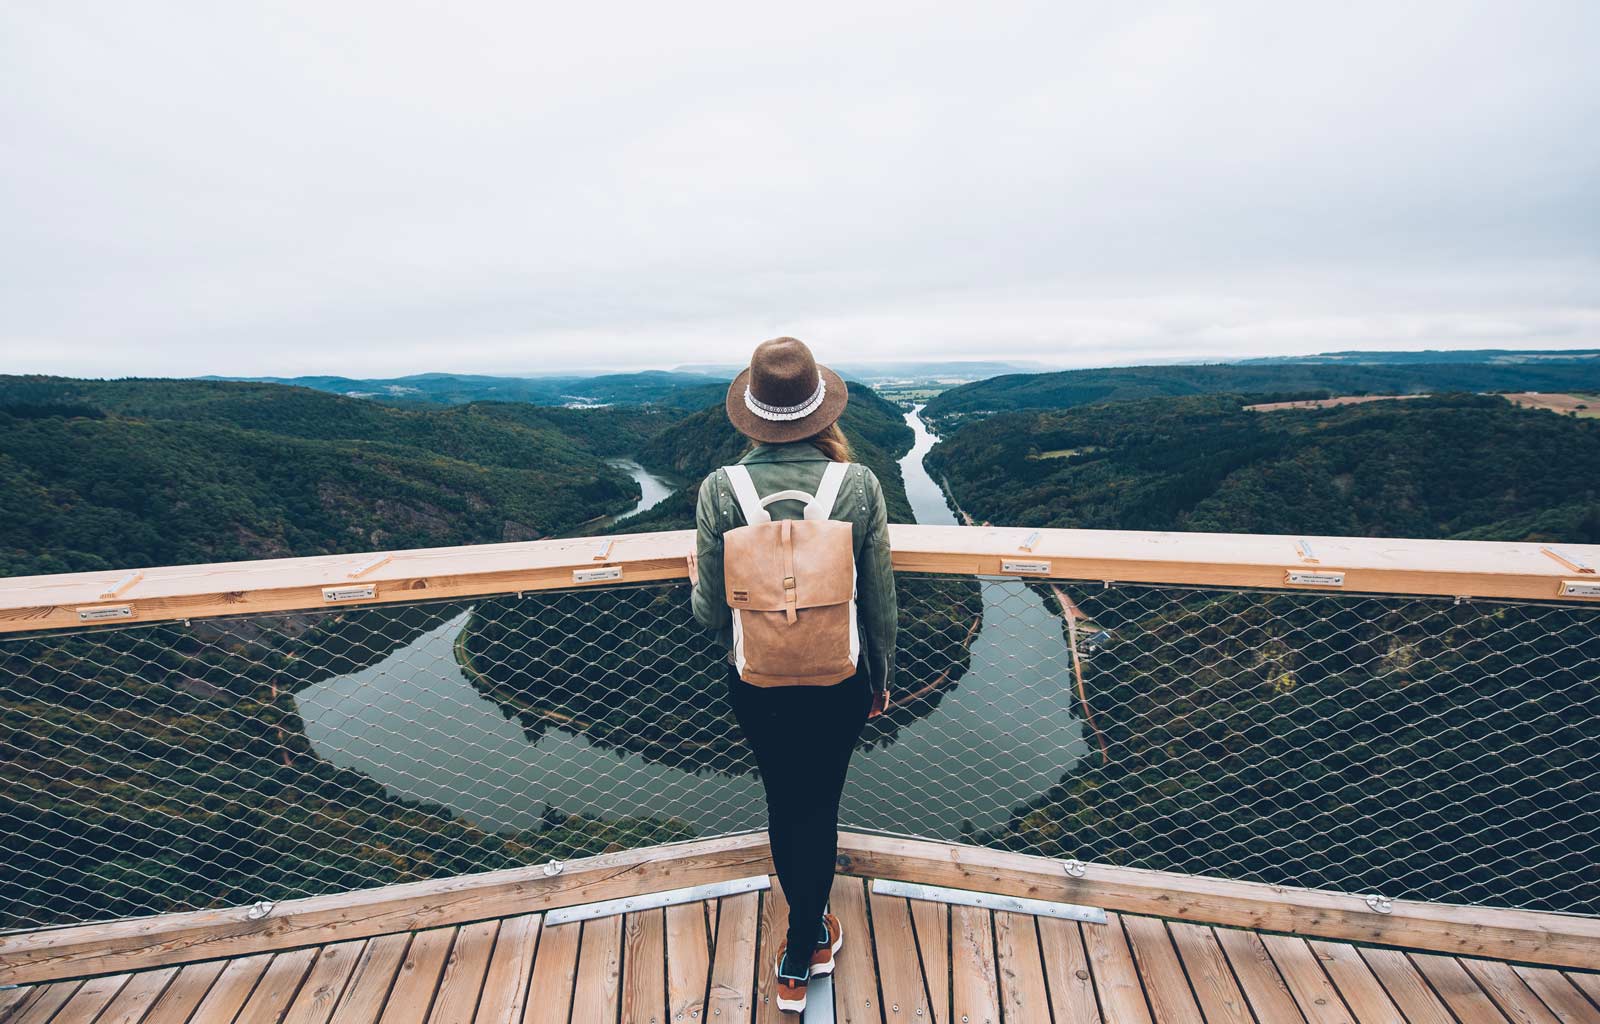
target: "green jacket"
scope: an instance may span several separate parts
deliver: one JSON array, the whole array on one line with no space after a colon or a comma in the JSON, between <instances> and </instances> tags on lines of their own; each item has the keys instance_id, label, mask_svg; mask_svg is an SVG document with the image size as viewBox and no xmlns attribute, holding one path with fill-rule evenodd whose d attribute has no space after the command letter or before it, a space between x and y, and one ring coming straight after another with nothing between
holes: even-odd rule
<instances>
[{"instance_id":1,"label":"green jacket","mask_svg":"<svg viewBox=\"0 0 1600 1024\"><path fill-rule=\"evenodd\" d=\"M886 521L886 508L880 483L872 471L859 463L850 465L830 519L852 522L857 576L857 612L863 638L862 649L874 688L882 689L892 681L897 623L897 602ZM720 468L706 477L699 489L696 517L698 578L692 590L693 615L703 626L715 630L732 659L732 613L725 600L722 534L747 523L724 471ZM747 466L757 493L763 496L789 488L815 493L828 460L813 444L803 442L759 445L739 461ZM774 519L800 519L803 513L800 501L779 501L768 507Z\"/></svg>"}]
</instances>

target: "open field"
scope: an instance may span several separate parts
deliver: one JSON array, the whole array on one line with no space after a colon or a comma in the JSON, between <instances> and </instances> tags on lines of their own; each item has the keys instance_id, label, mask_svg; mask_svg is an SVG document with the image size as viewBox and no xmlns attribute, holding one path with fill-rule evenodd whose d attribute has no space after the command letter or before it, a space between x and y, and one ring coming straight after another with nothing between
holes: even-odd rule
<instances>
[{"instance_id":1,"label":"open field","mask_svg":"<svg viewBox=\"0 0 1600 1024\"><path fill-rule=\"evenodd\" d=\"M1581 417L1593 417L1600 416L1600 395L1583 393L1560 393L1524 392L1507 394L1503 397L1514 404L1522 407L1546 409L1563 414L1571 414Z\"/></svg>"},{"instance_id":2,"label":"open field","mask_svg":"<svg viewBox=\"0 0 1600 1024\"><path fill-rule=\"evenodd\" d=\"M1070 458L1082 454L1088 454L1102 450L1102 446L1084 446L1077 448L1069 448L1049 450L1026 456L1031 460L1044 459Z\"/></svg>"},{"instance_id":3,"label":"open field","mask_svg":"<svg viewBox=\"0 0 1600 1024\"><path fill-rule=\"evenodd\" d=\"M1318 409L1380 401L1430 397L1423 394L1406 394L1402 395L1345 396L1322 399L1267 403L1244 406L1247 410L1261 412L1279 411L1294 409Z\"/></svg>"}]
</instances>

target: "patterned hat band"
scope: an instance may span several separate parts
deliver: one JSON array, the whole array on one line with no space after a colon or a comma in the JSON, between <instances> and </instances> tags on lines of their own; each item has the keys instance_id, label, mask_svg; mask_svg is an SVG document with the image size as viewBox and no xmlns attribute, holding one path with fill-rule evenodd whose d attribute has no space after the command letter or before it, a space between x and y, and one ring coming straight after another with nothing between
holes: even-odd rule
<instances>
[{"instance_id":1,"label":"patterned hat band","mask_svg":"<svg viewBox=\"0 0 1600 1024\"><path fill-rule=\"evenodd\" d=\"M744 393L744 402L751 412L760 418L771 421L790 421L800 419L809 415L820 407L825 397L825 382L819 373L816 391L805 402L791 406L776 406L765 403L755 397L747 384Z\"/></svg>"}]
</instances>

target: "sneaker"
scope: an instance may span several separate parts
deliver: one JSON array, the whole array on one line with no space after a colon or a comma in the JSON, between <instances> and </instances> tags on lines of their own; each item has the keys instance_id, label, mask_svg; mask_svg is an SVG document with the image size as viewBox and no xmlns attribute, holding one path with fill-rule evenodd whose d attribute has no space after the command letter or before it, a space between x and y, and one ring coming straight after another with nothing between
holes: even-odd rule
<instances>
[{"instance_id":1,"label":"sneaker","mask_svg":"<svg viewBox=\"0 0 1600 1024\"><path fill-rule=\"evenodd\" d=\"M842 946L842 928L839 921L834 915L824 913L819 931L817 947L813 955L810 970L811 976L824 976L832 973L835 966L835 955Z\"/></svg>"},{"instance_id":2,"label":"sneaker","mask_svg":"<svg viewBox=\"0 0 1600 1024\"><path fill-rule=\"evenodd\" d=\"M785 974L784 963L787 944L786 940L780 946L775 966L777 1007L780 1012L795 1013L803 1013L806 1005L806 992L809 975L797 977Z\"/></svg>"}]
</instances>

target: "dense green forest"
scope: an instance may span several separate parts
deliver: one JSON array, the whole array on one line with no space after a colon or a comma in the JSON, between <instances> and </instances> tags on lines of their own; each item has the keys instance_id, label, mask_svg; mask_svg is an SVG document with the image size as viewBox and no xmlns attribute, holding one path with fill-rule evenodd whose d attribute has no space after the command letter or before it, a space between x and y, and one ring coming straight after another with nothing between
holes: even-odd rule
<instances>
[{"instance_id":1,"label":"dense green forest","mask_svg":"<svg viewBox=\"0 0 1600 1024\"><path fill-rule=\"evenodd\" d=\"M1091 403L1212 394L1254 394L1257 401L1367 394L1405 394L1451 392L1591 390L1600 384L1600 358L1551 359L1547 361L1510 363L1485 362L1368 364L1330 363L1270 363L1142 366L1006 375L955 387L929 400L923 416L944 433L966 420L1005 411L1066 409Z\"/></svg>"},{"instance_id":2,"label":"dense green forest","mask_svg":"<svg viewBox=\"0 0 1600 1024\"><path fill-rule=\"evenodd\" d=\"M1050 412L1000 414L970 423L940 442L926 460L931 470L945 475L968 512L992 523L1090 528L1516 540L1600 543L1600 422L1514 407L1497 396L1461 395L1352 405L1320 410L1248 411L1241 396L1216 395L1106 403Z\"/></svg>"},{"instance_id":3,"label":"dense green forest","mask_svg":"<svg viewBox=\"0 0 1600 1024\"><path fill-rule=\"evenodd\" d=\"M565 410L490 402L437 410L407 410L301 389L270 385L183 381L90 381L0 377L0 576L532 539L568 531L601 512L621 510L639 497L638 484L603 459L631 451L681 415L656 409Z\"/></svg>"}]
</instances>

